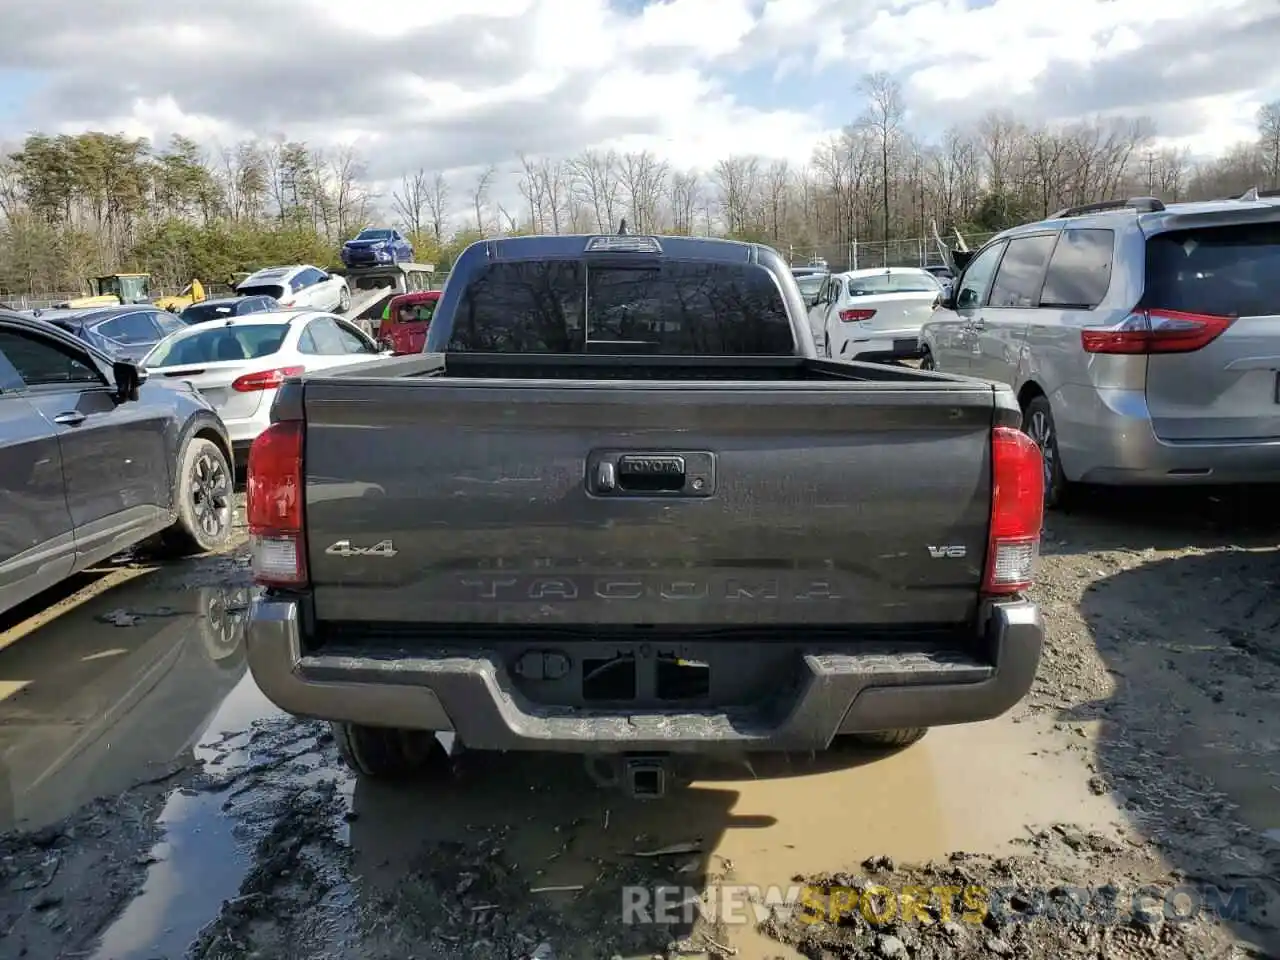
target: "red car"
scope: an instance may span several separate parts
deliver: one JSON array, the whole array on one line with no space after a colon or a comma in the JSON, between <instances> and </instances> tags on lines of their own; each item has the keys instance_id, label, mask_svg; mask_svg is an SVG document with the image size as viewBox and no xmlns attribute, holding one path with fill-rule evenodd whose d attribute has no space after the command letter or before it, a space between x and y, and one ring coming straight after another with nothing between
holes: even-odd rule
<instances>
[{"instance_id":1,"label":"red car","mask_svg":"<svg viewBox=\"0 0 1280 960\"><path fill-rule=\"evenodd\" d=\"M430 321L442 291L419 291L394 296L388 305L386 316L379 329L379 338L383 345L397 355L417 353L422 351Z\"/></svg>"}]
</instances>

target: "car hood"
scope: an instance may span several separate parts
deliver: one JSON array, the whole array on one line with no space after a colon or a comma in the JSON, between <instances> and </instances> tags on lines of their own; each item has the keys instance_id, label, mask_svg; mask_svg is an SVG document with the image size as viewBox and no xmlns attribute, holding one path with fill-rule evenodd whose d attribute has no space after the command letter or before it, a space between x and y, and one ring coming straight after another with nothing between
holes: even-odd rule
<instances>
[{"instance_id":1,"label":"car hood","mask_svg":"<svg viewBox=\"0 0 1280 960\"><path fill-rule=\"evenodd\" d=\"M353 239L345 242L344 246L350 248L368 248L381 246L389 244L392 241L384 240L361 240Z\"/></svg>"}]
</instances>

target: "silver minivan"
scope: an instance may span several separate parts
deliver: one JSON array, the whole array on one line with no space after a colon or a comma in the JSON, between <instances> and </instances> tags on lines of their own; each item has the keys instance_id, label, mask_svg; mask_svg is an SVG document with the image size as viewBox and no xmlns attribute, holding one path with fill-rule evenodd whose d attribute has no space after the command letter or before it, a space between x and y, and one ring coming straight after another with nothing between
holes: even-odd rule
<instances>
[{"instance_id":1,"label":"silver minivan","mask_svg":"<svg viewBox=\"0 0 1280 960\"><path fill-rule=\"evenodd\" d=\"M1024 428L1044 451L1047 504L1059 504L1075 482L1130 485L1279 482L1280 470L1280 198L1251 192L1237 199L1169 204L1148 197L1067 209L1046 220L1002 232L969 258L949 297L921 331L922 367L1012 384L1024 410Z\"/></svg>"}]
</instances>

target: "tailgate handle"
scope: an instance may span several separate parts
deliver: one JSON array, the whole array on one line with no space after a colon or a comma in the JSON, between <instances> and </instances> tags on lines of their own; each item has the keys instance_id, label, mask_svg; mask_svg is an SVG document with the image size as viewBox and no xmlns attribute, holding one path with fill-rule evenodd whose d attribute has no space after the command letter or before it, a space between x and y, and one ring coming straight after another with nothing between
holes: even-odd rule
<instances>
[{"instance_id":1,"label":"tailgate handle","mask_svg":"<svg viewBox=\"0 0 1280 960\"><path fill-rule=\"evenodd\" d=\"M639 493L678 492L683 490L686 483L686 465L684 457L674 454L631 454L618 457L616 475L618 489L623 492Z\"/></svg>"},{"instance_id":2,"label":"tailgate handle","mask_svg":"<svg viewBox=\"0 0 1280 960\"><path fill-rule=\"evenodd\" d=\"M590 494L606 497L676 497L705 498L715 494L715 456L709 452L701 451L635 451L601 450L592 452L587 461L586 480Z\"/></svg>"}]
</instances>

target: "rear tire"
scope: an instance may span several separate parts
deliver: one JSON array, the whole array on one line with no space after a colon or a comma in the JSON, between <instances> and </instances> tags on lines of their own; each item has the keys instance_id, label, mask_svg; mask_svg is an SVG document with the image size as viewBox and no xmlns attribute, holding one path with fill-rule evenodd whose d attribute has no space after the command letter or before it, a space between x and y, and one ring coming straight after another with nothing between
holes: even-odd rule
<instances>
[{"instance_id":1,"label":"rear tire","mask_svg":"<svg viewBox=\"0 0 1280 960\"><path fill-rule=\"evenodd\" d=\"M1057 439L1056 429L1049 400L1044 395L1037 395L1028 402L1024 411L1022 430L1035 441L1041 451L1045 467L1044 485L1045 489L1045 507L1050 510L1067 506L1074 492L1074 486L1063 474Z\"/></svg>"},{"instance_id":2,"label":"rear tire","mask_svg":"<svg viewBox=\"0 0 1280 960\"><path fill-rule=\"evenodd\" d=\"M176 559L199 553L215 552L227 547L232 536L233 518L234 476L223 451L211 440L194 436L186 444L179 459L174 499L177 522L147 544L148 550L156 556Z\"/></svg>"},{"instance_id":3,"label":"rear tire","mask_svg":"<svg viewBox=\"0 0 1280 960\"><path fill-rule=\"evenodd\" d=\"M836 736L837 742L865 748L882 749L900 749L916 743L926 735L928 728L904 728L890 730L841 735Z\"/></svg>"},{"instance_id":4,"label":"rear tire","mask_svg":"<svg viewBox=\"0 0 1280 960\"><path fill-rule=\"evenodd\" d=\"M348 288L344 286L340 293L337 312L345 314L351 305L351 296Z\"/></svg>"},{"instance_id":5,"label":"rear tire","mask_svg":"<svg viewBox=\"0 0 1280 960\"><path fill-rule=\"evenodd\" d=\"M442 777L447 772L450 765L448 753L432 732L374 727L335 721L331 725L340 755L348 767L355 773L376 779L405 779L428 773Z\"/></svg>"}]
</instances>

